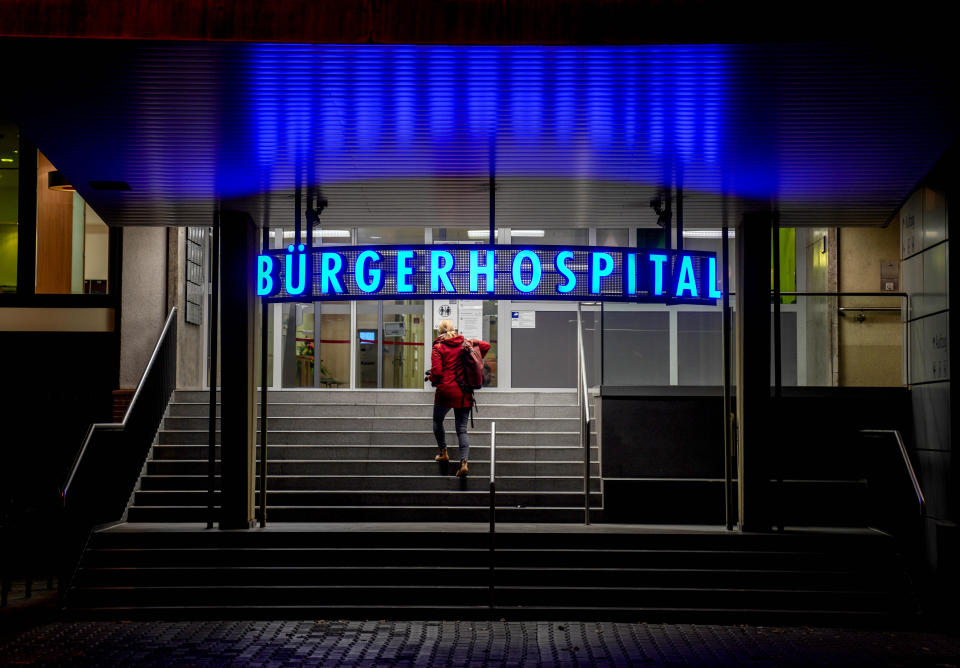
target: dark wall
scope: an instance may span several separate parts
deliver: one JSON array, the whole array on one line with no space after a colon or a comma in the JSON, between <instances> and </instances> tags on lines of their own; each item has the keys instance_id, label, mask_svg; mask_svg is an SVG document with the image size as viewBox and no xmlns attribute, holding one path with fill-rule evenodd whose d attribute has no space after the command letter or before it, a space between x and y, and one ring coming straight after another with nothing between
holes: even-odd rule
<instances>
[{"instance_id":1,"label":"dark wall","mask_svg":"<svg viewBox=\"0 0 960 668\"><path fill-rule=\"evenodd\" d=\"M0 464L5 503L14 494L18 504L45 506L54 500L90 423L99 421L111 422L112 390L116 388L119 364L118 336L113 333L41 333L3 332L0 336L0 365L3 370L3 384L0 396L4 418L3 437L0 441Z\"/></svg>"},{"instance_id":2,"label":"dark wall","mask_svg":"<svg viewBox=\"0 0 960 668\"><path fill-rule=\"evenodd\" d=\"M854 35L898 34L897 13L867 12L857 3L810 2L792 7L790 21L766 21L763 30L757 31L757 17L769 16L770 6L757 0L741 0L721 3L692 0L653 1L649 0L515 0L507 3L488 0L327 0L319 3L306 0L232 0L180 0L173 11L167 4L146 0L33 0L0 3L0 35L95 37L118 37L134 39L276 41L317 43L544 44L614 44L815 40L827 38L849 40ZM935 22L929 29L936 32L943 28Z\"/></svg>"},{"instance_id":3,"label":"dark wall","mask_svg":"<svg viewBox=\"0 0 960 668\"><path fill-rule=\"evenodd\" d=\"M599 402L605 515L610 521L700 523L718 524L724 521L723 475L724 470L722 393L719 388L672 387L668 388L603 388ZM895 454L888 443L867 444L858 436L859 429L897 429L908 439L911 432L910 392L903 388L786 388L773 417L767 446L768 477L785 481L771 486L768 501L776 510L777 518L789 525L862 525L871 520L866 483L873 458ZM867 447L883 447L884 453L870 453ZM731 472L736 472L735 461L731 461Z\"/></svg>"}]
</instances>

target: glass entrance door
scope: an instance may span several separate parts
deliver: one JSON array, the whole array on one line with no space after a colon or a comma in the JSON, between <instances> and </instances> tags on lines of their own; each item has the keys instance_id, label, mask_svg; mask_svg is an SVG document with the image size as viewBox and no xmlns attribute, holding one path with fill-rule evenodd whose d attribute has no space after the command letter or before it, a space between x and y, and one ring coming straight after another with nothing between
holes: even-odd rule
<instances>
[{"instance_id":1,"label":"glass entrance door","mask_svg":"<svg viewBox=\"0 0 960 668\"><path fill-rule=\"evenodd\" d=\"M424 364L424 300L386 300L358 302L355 335L357 339L356 387L362 388L423 389Z\"/></svg>"}]
</instances>

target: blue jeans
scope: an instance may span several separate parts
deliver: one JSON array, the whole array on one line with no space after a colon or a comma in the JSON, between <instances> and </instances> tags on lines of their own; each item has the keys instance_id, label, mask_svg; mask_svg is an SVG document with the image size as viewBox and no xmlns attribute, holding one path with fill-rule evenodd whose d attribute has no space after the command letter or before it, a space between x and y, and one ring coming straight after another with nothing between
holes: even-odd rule
<instances>
[{"instance_id":1,"label":"blue jeans","mask_svg":"<svg viewBox=\"0 0 960 668\"><path fill-rule=\"evenodd\" d=\"M467 422L470 411L470 408L458 408L454 407L455 426L458 439L460 460L469 460L469 449L470 445L467 433ZM451 408L446 406L434 405L433 420L433 430L437 441L438 447L442 449L446 447L445 436L445 432L443 424L445 417Z\"/></svg>"}]
</instances>

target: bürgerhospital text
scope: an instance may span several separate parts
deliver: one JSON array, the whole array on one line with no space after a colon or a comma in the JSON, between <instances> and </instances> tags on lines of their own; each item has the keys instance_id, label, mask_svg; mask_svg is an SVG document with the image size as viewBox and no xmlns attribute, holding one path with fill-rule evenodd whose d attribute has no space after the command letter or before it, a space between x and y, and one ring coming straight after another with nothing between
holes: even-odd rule
<instances>
[{"instance_id":1,"label":"b\u00fcrgerhospital text","mask_svg":"<svg viewBox=\"0 0 960 668\"><path fill-rule=\"evenodd\" d=\"M622 301L711 304L721 296L716 255L712 252L600 247L465 245L306 247L302 244L261 253L256 259L256 294L268 301L320 301L324 300L432 298L598 301Z\"/></svg>"}]
</instances>

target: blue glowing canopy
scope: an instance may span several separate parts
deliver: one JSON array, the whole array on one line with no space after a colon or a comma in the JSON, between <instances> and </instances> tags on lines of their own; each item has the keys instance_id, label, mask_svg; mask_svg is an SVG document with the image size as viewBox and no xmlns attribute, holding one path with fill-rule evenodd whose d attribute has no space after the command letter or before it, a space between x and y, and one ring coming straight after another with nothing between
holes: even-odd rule
<instances>
[{"instance_id":1,"label":"blue glowing canopy","mask_svg":"<svg viewBox=\"0 0 960 668\"><path fill-rule=\"evenodd\" d=\"M555 225L608 224L610 218L648 221L647 199L665 186L684 187L688 215L717 225L720 197L776 201L783 225L882 223L955 137L954 76L944 76L945 64L924 62L920 51L837 44L585 46L437 46L14 40L0 44L0 52L16 63L7 89L30 91L5 100L13 117L109 224L208 225L215 199L287 225L293 217L290 195L297 185L321 189L331 204L324 221L328 225L479 224L486 217L485 183L496 174L498 221L515 227L532 216L545 216ZM51 86L35 86L48 77L48 64L70 62L70 74ZM126 181L130 191L100 191L90 181Z\"/></svg>"}]
</instances>

